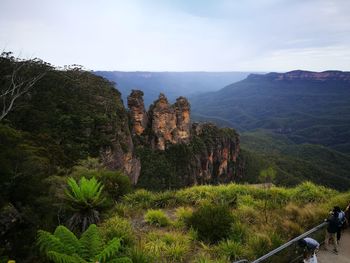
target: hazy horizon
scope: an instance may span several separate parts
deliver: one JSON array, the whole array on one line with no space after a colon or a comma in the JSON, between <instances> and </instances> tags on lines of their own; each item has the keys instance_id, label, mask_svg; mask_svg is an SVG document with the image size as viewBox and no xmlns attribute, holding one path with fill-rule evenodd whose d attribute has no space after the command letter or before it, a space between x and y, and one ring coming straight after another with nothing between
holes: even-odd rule
<instances>
[{"instance_id":1,"label":"hazy horizon","mask_svg":"<svg viewBox=\"0 0 350 263\"><path fill-rule=\"evenodd\" d=\"M284 72L298 69L313 71L338 70L349 71L350 59L350 0L265 0L257 1L249 0L242 2L223 0L216 1L204 0L187 1L183 0L145 1L138 0L122 1L107 1L78 0L74 1L14 0L1 0L0 5L0 49L13 52L22 57L38 57L57 66L79 64L93 71L111 71L190 72Z\"/></svg>"}]
</instances>

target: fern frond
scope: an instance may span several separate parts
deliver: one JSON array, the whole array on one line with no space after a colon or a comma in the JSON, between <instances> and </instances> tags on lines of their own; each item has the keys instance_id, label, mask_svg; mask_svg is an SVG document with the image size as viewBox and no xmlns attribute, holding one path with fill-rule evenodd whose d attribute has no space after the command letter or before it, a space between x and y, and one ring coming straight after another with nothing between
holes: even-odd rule
<instances>
[{"instance_id":1,"label":"fern frond","mask_svg":"<svg viewBox=\"0 0 350 263\"><path fill-rule=\"evenodd\" d=\"M61 253L60 253L53 251L49 251L47 254L48 259L52 260L55 263L86 263L88 262L76 255L68 255Z\"/></svg>"},{"instance_id":2,"label":"fern frond","mask_svg":"<svg viewBox=\"0 0 350 263\"><path fill-rule=\"evenodd\" d=\"M110 261L116 254L119 250L121 247L120 239L119 238L115 238L111 240L101 252L96 257L96 259L100 262L110 262Z\"/></svg>"},{"instance_id":3,"label":"fern frond","mask_svg":"<svg viewBox=\"0 0 350 263\"><path fill-rule=\"evenodd\" d=\"M65 253L69 255L76 253L81 250L81 246L77 237L69 230L64 226L58 226L55 231L54 234L55 237L59 238L59 239L63 244L65 249Z\"/></svg>"},{"instance_id":4,"label":"fern frond","mask_svg":"<svg viewBox=\"0 0 350 263\"><path fill-rule=\"evenodd\" d=\"M40 251L45 252L50 251L54 251L62 253L66 250L65 249L64 245L59 238L55 236L48 232L41 230L39 230L38 233L37 241L37 245L39 246Z\"/></svg>"},{"instance_id":5,"label":"fern frond","mask_svg":"<svg viewBox=\"0 0 350 263\"><path fill-rule=\"evenodd\" d=\"M110 261L107 262L109 263L133 263L133 262L130 258L126 257L121 257L123 258L114 259Z\"/></svg>"},{"instance_id":6,"label":"fern frond","mask_svg":"<svg viewBox=\"0 0 350 263\"><path fill-rule=\"evenodd\" d=\"M86 260L93 258L101 252L103 244L99 233L96 225L95 224L91 224L88 228L82 235L79 241L79 242L81 246L81 251L79 254Z\"/></svg>"}]
</instances>

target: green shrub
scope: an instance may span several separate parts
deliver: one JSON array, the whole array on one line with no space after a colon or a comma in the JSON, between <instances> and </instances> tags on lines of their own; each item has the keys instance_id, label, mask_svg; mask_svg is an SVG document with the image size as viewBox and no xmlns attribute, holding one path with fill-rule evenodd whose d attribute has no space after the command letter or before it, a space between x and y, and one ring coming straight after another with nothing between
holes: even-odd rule
<instances>
[{"instance_id":1,"label":"green shrub","mask_svg":"<svg viewBox=\"0 0 350 263\"><path fill-rule=\"evenodd\" d=\"M221 240L226 238L230 235L231 227L233 223L234 219L228 207L221 205L206 205L201 207L197 210L193 212L192 216L188 220L188 225L194 228L198 233L198 238L201 240L206 241L210 243L215 243Z\"/></svg>"},{"instance_id":2,"label":"green shrub","mask_svg":"<svg viewBox=\"0 0 350 263\"><path fill-rule=\"evenodd\" d=\"M166 226L170 224L170 220L169 219L163 211L159 209L160 210L155 210L151 209L147 211L144 218L145 218L145 221L152 225L160 226L161 227Z\"/></svg>"},{"instance_id":3,"label":"green shrub","mask_svg":"<svg viewBox=\"0 0 350 263\"><path fill-rule=\"evenodd\" d=\"M175 214L175 215L177 219L176 224L176 226L180 227L184 227L188 221L191 216L192 216L193 212L192 208L186 207L180 207L176 209Z\"/></svg>"},{"instance_id":4,"label":"green shrub","mask_svg":"<svg viewBox=\"0 0 350 263\"><path fill-rule=\"evenodd\" d=\"M153 231L155 232L150 232L147 236L147 240L144 246L145 250L149 253L155 256L156 262L165 262L162 260L166 259L165 263L166 262L183 262L190 249L191 242L191 238L187 235L175 231L169 232Z\"/></svg>"},{"instance_id":5,"label":"green shrub","mask_svg":"<svg viewBox=\"0 0 350 263\"><path fill-rule=\"evenodd\" d=\"M104 238L108 240L109 239L116 238L114 237L121 239L122 243L126 246L130 246L134 244L135 243L135 239L134 232L130 223L128 220L117 216L115 216L105 221L100 227L101 233L102 233Z\"/></svg>"},{"instance_id":6,"label":"green shrub","mask_svg":"<svg viewBox=\"0 0 350 263\"><path fill-rule=\"evenodd\" d=\"M135 248L130 250L128 255L131 259L133 263L147 263L154 262L153 257L144 251L138 248Z\"/></svg>"},{"instance_id":7,"label":"green shrub","mask_svg":"<svg viewBox=\"0 0 350 263\"><path fill-rule=\"evenodd\" d=\"M259 233L254 234L256 235L251 235L248 241L248 246L254 255L254 257L259 257L265 254L270 251L272 247L272 243L270 238L265 234Z\"/></svg>"},{"instance_id":8,"label":"green shrub","mask_svg":"<svg viewBox=\"0 0 350 263\"><path fill-rule=\"evenodd\" d=\"M230 239L238 243L242 243L245 242L248 235L248 227L247 225L240 222L235 221L232 225L231 228Z\"/></svg>"},{"instance_id":9,"label":"green shrub","mask_svg":"<svg viewBox=\"0 0 350 263\"><path fill-rule=\"evenodd\" d=\"M112 199L116 200L132 191L132 186L129 177L123 174L122 172L118 171L113 171L103 170L98 173L98 179L103 183L104 187L105 190Z\"/></svg>"},{"instance_id":10,"label":"green shrub","mask_svg":"<svg viewBox=\"0 0 350 263\"><path fill-rule=\"evenodd\" d=\"M232 240L223 240L225 241L220 241L216 247L215 246L215 250L219 257L223 257L226 258L231 261L233 260L234 261L238 260L242 258L243 250L243 249L242 245Z\"/></svg>"},{"instance_id":11,"label":"green shrub","mask_svg":"<svg viewBox=\"0 0 350 263\"><path fill-rule=\"evenodd\" d=\"M132 206L137 207L147 208L151 207L154 197L154 193L151 192L143 189L141 189L129 194L128 194L123 197L123 201L128 204Z\"/></svg>"}]
</instances>

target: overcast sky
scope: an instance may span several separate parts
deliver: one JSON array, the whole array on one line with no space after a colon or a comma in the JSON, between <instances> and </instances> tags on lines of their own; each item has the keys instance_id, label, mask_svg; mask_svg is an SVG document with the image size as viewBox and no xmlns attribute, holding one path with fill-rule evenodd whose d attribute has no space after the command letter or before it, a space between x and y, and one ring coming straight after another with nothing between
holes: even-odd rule
<instances>
[{"instance_id":1,"label":"overcast sky","mask_svg":"<svg viewBox=\"0 0 350 263\"><path fill-rule=\"evenodd\" d=\"M115 70L132 71L136 70L159 71L285 71L297 69L303 69L320 71L329 69L350 70L350 0L180 0L55 0L0 0L0 50L12 51L24 57L39 57L57 66L72 64L80 64L89 69L98 70Z\"/></svg>"}]
</instances>

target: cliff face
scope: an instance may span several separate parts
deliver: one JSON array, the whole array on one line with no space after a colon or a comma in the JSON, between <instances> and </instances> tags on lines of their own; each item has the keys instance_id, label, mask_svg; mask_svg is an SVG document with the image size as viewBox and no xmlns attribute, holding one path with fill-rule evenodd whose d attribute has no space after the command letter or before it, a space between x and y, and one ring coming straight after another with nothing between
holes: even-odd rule
<instances>
[{"instance_id":1,"label":"cliff face","mask_svg":"<svg viewBox=\"0 0 350 263\"><path fill-rule=\"evenodd\" d=\"M234 130L229 128L221 129L214 125L209 123L199 124L195 123L192 127L192 133L196 140L204 142L195 157L194 168L192 172L195 174L193 184L216 183L224 183L232 181L243 176L243 164L239 158L240 148L239 136Z\"/></svg>"},{"instance_id":2,"label":"cliff face","mask_svg":"<svg viewBox=\"0 0 350 263\"><path fill-rule=\"evenodd\" d=\"M191 125L190 110L190 105L187 99L183 97L179 97L173 105L170 104L164 94L160 94L158 99L151 105L148 112L145 111L142 97L143 93L133 90L128 99L128 103L131 121L131 128L138 138L144 138L137 143L141 147L149 147L156 151L161 151L162 157L171 166L174 164L175 175L171 174L167 175L158 175L161 177L167 177L176 176L182 182L178 185L184 186L197 184L227 182L235 180L238 177L242 177L242 165L239 158L240 150L238 134L232 129L220 129L212 124L196 124ZM141 166L141 177L146 173ZM179 146L182 150L181 151L175 146ZM142 178L143 182L148 178ZM165 178L158 178L159 181ZM177 160L182 160L179 164Z\"/></svg>"}]
</instances>

